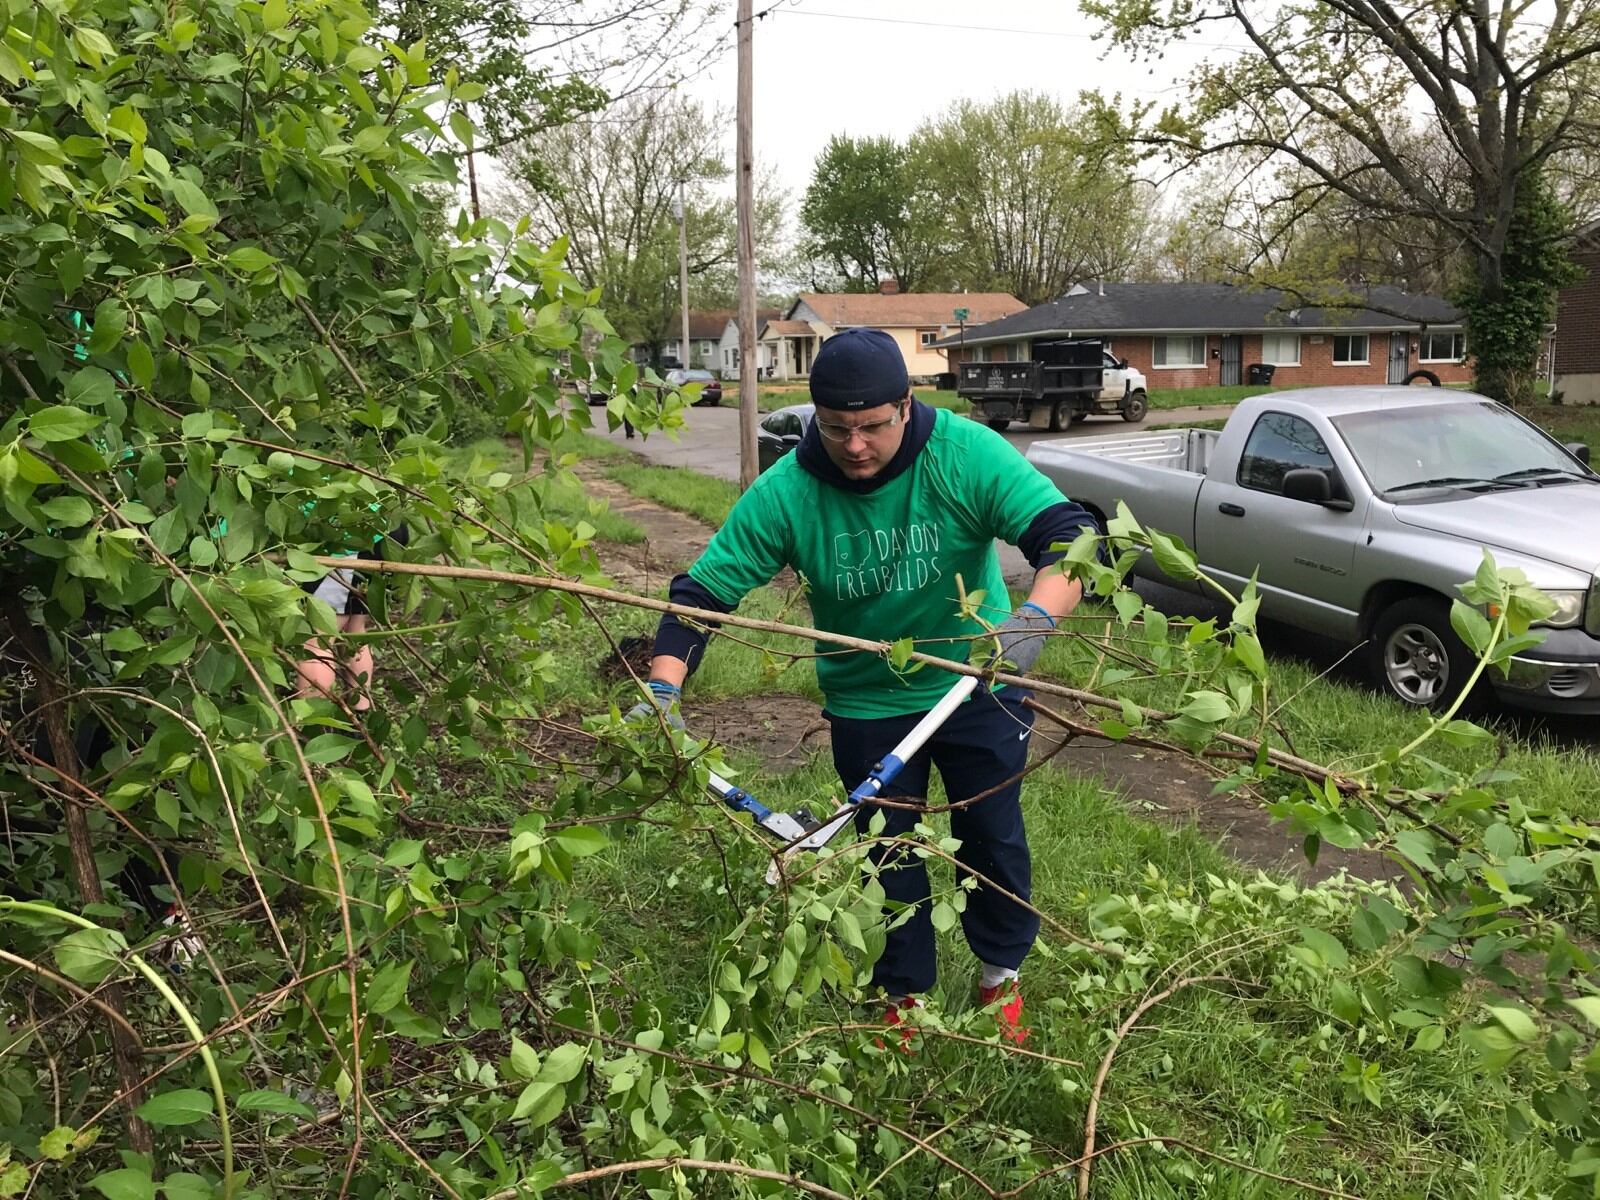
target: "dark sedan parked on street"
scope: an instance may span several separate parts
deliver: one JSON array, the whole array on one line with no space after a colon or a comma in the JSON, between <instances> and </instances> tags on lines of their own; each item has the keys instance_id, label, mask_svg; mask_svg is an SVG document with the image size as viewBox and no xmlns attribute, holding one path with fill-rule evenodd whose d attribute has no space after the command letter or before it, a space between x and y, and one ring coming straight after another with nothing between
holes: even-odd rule
<instances>
[{"instance_id":1,"label":"dark sedan parked on street","mask_svg":"<svg viewBox=\"0 0 1600 1200\"><path fill-rule=\"evenodd\" d=\"M796 448L813 418L814 407L811 403L781 408L762 419L758 427L758 470L764 472L786 454Z\"/></svg>"}]
</instances>

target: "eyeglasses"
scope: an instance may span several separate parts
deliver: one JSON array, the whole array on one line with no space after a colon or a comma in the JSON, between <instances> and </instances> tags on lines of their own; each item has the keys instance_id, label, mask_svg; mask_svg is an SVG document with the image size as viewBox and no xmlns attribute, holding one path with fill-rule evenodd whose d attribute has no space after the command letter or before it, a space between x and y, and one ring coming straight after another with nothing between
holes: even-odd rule
<instances>
[{"instance_id":1,"label":"eyeglasses","mask_svg":"<svg viewBox=\"0 0 1600 1200\"><path fill-rule=\"evenodd\" d=\"M904 409L902 405L889 419L855 425L841 425L819 420L814 421L821 437L834 443L844 443L857 434L869 440L898 425L902 420Z\"/></svg>"}]
</instances>

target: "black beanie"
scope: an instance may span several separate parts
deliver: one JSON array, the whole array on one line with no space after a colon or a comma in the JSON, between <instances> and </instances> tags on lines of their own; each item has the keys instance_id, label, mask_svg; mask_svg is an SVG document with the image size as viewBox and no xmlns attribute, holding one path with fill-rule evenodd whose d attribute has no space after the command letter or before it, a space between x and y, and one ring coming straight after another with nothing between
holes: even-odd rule
<instances>
[{"instance_id":1,"label":"black beanie","mask_svg":"<svg viewBox=\"0 0 1600 1200\"><path fill-rule=\"evenodd\" d=\"M822 409L857 410L898 402L909 390L909 379L902 353L893 337L879 329L858 327L843 330L824 341L813 362L810 374L810 391L814 404Z\"/></svg>"}]
</instances>

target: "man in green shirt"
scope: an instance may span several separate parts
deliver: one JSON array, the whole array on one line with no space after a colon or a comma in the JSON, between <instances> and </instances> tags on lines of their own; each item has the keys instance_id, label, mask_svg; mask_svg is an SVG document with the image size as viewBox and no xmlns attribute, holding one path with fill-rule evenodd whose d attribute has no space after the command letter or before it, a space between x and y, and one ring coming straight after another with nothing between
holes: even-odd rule
<instances>
[{"instance_id":1,"label":"man in green shirt","mask_svg":"<svg viewBox=\"0 0 1600 1200\"><path fill-rule=\"evenodd\" d=\"M1065 498L996 431L913 399L903 357L892 337L876 329L847 329L824 342L809 380L816 414L797 450L770 469L742 496L699 559L673 582L670 595L678 603L725 613L789 565L806 581L816 627L885 642L912 636L922 652L965 660L970 639L994 627L1001 659L1023 673L1035 663L1048 633L1081 599L1081 585L1051 566L1093 519ZM968 894L963 931L981 966L979 996L1015 1040L1023 1039L1018 969L1037 935L1038 918L1011 898L1030 900L1031 866L1020 806L1020 783L1033 717L1015 688L979 693L957 710L884 792L885 797L923 799L931 766L938 767L950 803L983 797L950 813L960 863L990 883ZM934 668L899 674L880 655L834 653L816 660L836 766L847 792L857 786L950 686L955 677ZM873 978L887 997L886 1021L900 1024L900 1010L935 983L935 941L924 861L880 844L873 853L891 904L916 907L911 917L890 930ZM706 634L667 615L658 628L647 699L629 717L662 713L680 729L677 702L706 645ZM1027 599L1013 612L993 545L997 537L1022 548L1037 572ZM886 807L885 838L908 835L917 821L914 810ZM985 618L985 625L961 616L957 578ZM874 809L868 804L857 819L864 832Z\"/></svg>"}]
</instances>

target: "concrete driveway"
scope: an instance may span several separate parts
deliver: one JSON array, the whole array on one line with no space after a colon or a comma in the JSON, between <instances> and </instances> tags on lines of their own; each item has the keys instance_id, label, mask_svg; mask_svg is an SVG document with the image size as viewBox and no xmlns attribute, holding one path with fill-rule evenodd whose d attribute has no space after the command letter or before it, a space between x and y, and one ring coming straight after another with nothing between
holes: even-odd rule
<instances>
[{"instance_id":1,"label":"concrete driveway","mask_svg":"<svg viewBox=\"0 0 1600 1200\"><path fill-rule=\"evenodd\" d=\"M675 440L666 434L640 435L627 442L622 429L606 432L604 410L591 408L596 424L595 433L633 451L654 464L686 468L736 483L739 477L738 410L732 407L700 407L687 410L685 426ZM1204 406L1151 412L1141 424L1131 425L1118 418L1093 417L1060 433L1039 432L1016 424L1003 435L1023 453L1035 440L1092 437L1135 432L1156 426L1226 418L1233 409L1229 406ZM1025 586L1033 574L1021 552L1003 543L998 546L1006 582Z\"/></svg>"}]
</instances>

